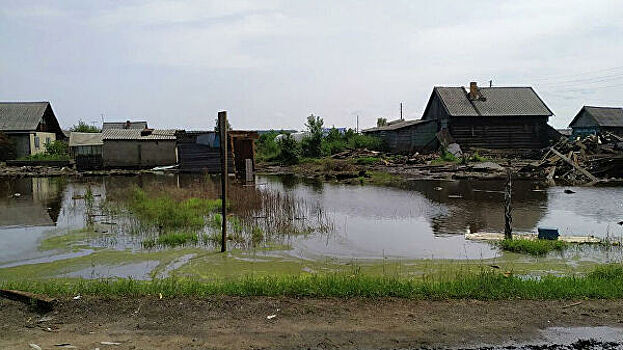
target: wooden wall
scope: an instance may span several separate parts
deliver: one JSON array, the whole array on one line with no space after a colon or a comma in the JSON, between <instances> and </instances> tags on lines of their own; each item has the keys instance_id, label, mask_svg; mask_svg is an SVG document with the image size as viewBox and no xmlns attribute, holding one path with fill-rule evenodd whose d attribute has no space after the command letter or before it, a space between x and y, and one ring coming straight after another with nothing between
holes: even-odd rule
<instances>
[{"instance_id":1,"label":"wooden wall","mask_svg":"<svg viewBox=\"0 0 623 350\"><path fill-rule=\"evenodd\" d=\"M449 121L449 129L450 133L456 142L463 148L471 148L475 147L479 148L502 149L538 149L546 146L549 142L547 127L547 117L452 117Z\"/></svg>"}]
</instances>

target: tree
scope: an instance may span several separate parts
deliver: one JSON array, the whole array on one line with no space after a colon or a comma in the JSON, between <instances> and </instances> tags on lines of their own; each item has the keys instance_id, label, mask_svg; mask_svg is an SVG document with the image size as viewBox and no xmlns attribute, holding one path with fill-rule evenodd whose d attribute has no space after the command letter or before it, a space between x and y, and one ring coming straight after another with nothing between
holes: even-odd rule
<instances>
[{"instance_id":1,"label":"tree","mask_svg":"<svg viewBox=\"0 0 623 350\"><path fill-rule=\"evenodd\" d=\"M280 149L278 158L281 163L288 165L293 165L299 163L300 153L300 149L299 145L296 141L290 134L286 134L283 138L280 139L277 143Z\"/></svg>"},{"instance_id":2,"label":"tree","mask_svg":"<svg viewBox=\"0 0 623 350\"><path fill-rule=\"evenodd\" d=\"M304 139L302 143L303 151L304 155L310 157L317 157L321 156L322 150L323 128L323 119L320 117L312 114L307 118L307 122L305 124L310 134L310 136Z\"/></svg>"},{"instance_id":3,"label":"tree","mask_svg":"<svg viewBox=\"0 0 623 350\"><path fill-rule=\"evenodd\" d=\"M379 127L386 126L387 124L387 119L385 118L379 117L381 118L377 118L377 127Z\"/></svg>"},{"instance_id":4,"label":"tree","mask_svg":"<svg viewBox=\"0 0 623 350\"><path fill-rule=\"evenodd\" d=\"M15 157L15 146L10 138L7 136L2 132L0 132L0 161L4 161Z\"/></svg>"},{"instance_id":5,"label":"tree","mask_svg":"<svg viewBox=\"0 0 623 350\"><path fill-rule=\"evenodd\" d=\"M93 133L97 133L102 132L100 131L102 130L95 126L87 124L87 123L81 120L79 120L78 124L74 125L70 128L70 131L74 132Z\"/></svg>"}]
</instances>

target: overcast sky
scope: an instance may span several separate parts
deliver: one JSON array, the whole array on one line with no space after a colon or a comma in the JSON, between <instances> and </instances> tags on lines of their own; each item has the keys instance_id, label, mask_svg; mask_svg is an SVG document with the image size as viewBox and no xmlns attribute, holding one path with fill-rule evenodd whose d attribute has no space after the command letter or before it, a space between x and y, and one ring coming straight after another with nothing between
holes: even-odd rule
<instances>
[{"instance_id":1,"label":"overcast sky","mask_svg":"<svg viewBox=\"0 0 623 350\"><path fill-rule=\"evenodd\" d=\"M67 127L81 120L100 123L102 114L106 120L144 119L157 128L212 129L217 111L226 109L234 129L302 128L306 116L312 113L323 117L326 125L354 127L357 114L362 128L373 126L377 117L397 118L401 101L407 118L419 118L434 86L468 86L471 80L487 86L490 79L495 86L532 86L557 115L549 120L554 127L565 127L582 105L623 105L623 2L590 0L392 1L262 1L258 0L188 1L0 1L0 101L50 101L63 127Z\"/></svg>"}]
</instances>

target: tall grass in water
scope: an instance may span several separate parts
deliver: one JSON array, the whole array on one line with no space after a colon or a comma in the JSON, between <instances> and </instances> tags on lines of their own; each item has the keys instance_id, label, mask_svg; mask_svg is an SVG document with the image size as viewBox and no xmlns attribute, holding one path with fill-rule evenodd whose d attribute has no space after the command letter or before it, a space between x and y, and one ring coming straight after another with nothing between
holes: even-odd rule
<instances>
[{"instance_id":1,"label":"tall grass in water","mask_svg":"<svg viewBox=\"0 0 623 350\"><path fill-rule=\"evenodd\" d=\"M0 288L13 289L45 294L52 296L72 296L76 294L106 296L142 296L162 294L166 296L200 296L219 295L242 296L347 297L392 297L430 299L460 299L464 298L486 300L519 299L545 300L562 299L606 299L623 298L623 268L618 265L608 265L597 269L584 277L572 276L565 277L547 276L537 279L523 279L512 275L508 276L494 271L484 270L479 273L463 273L452 276L431 276L420 279L410 279L397 277L336 274L329 274L259 277L203 281L188 279L166 279L150 281L139 281L128 279L90 280L69 280L65 279L37 281L13 280L0 281Z\"/></svg>"},{"instance_id":2,"label":"tall grass in water","mask_svg":"<svg viewBox=\"0 0 623 350\"><path fill-rule=\"evenodd\" d=\"M141 219L147 221L162 230L179 229L185 228L194 229L202 228L206 223L206 216L210 213L216 211L220 206L220 199L213 200L198 198L191 198L181 201L177 201L167 196L161 195L153 197L148 195L142 190L138 188L134 190L133 198L130 201L129 206L130 210Z\"/></svg>"},{"instance_id":3,"label":"tall grass in water","mask_svg":"<svg viewBox=\"0 0 623 350\"><path fill-rule=\"evenodd\" d=\"M547 254L552 251L561 251L569 245L566 242L557 240L529 239L506 239L498 242L499 245L503 250L518 253L525 253L538 256Z\"/></svg>"},{"instance_id":4,"label":"tall grass in water","mask_svg":"<svg viewBox=\"0 0 623 350\"><path fill-rule=\"evenodd\" d=\"M278 191L239 186L234 184L228 188L228 209L233 216L228 218L229 239L239 247L246 248L257 245L266 240L273 240L284 235L303 234L315 231L328 232L334 227L320 206L310 205L305 201L291 194ZM209 230L219 230L223 219L217 212L220 208L220 185L208 178L204 181L195 183L183 188L154 185L141 189L134 189L132 196L127 200L130 211L136 215L141 222L149 224L163 233L179 230L199 232L205 228ZM149 247L158 244L156 239L147 239L144 246ZM212 242L211 238L206 240L199 235L200 242Z\"/></svg>"}]
</instances>

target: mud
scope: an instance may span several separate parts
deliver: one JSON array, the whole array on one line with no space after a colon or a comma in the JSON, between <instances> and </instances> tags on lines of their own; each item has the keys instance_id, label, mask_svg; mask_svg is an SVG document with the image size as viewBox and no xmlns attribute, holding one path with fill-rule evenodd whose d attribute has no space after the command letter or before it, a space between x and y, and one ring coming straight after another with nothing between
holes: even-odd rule
<instances>
[{"instance_id":1,"label":"mud","mask_svg":"<svg viewBox=\"0 0 623 350\"><path fill-rule=\"evenodd\" d=\"M45 349L59 348L55 344L70 344L80 349L311 349L396 349L433 348L516 349L558 349L544 337L543 330L553 327L581 327L608 326L619 330L623 321L623 303L616 301L530 301L517 300L488 302L465 300L441 301L424 301L397 299L347 299L275 298L261 297L239 298L228 297L201 299L179 298L169 299L155 296L142 298L124 298L110 299L83 297L79 300L63 299L52 313L40 314L17 302L0 300L0 349L26 349L31 342ZM570 349L579 349L591 344L607 350L619 345L606 340L584 341L558 345ZM103 345L102 342L112 342L120 345Z\"/></svg>"}]
</instances>

